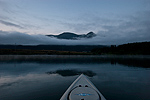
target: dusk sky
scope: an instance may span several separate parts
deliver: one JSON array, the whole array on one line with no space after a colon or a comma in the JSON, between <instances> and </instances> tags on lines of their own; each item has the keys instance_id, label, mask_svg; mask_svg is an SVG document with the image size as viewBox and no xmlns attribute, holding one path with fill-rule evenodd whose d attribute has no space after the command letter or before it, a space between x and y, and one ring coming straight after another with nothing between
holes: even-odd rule
<instances>
[{"instance_id":1,"label":"dusk sky","mask_svg":"<svg viewBox=\"0 0 150 100\"><path fill-rule=\"evenodd\" d=\"M137 42L150 41L150 0L0 0L0 44L15 44L13 43L22 44L65 44L72 45L80 44L101 45L106 45L117 44L115 45L126 43ZM92 39L70 40L61 40L44 36L50 34L59 34L63 32L72 32L78 34L85 34L92 31L98 35Z\"/></svg>"}]
</instances>

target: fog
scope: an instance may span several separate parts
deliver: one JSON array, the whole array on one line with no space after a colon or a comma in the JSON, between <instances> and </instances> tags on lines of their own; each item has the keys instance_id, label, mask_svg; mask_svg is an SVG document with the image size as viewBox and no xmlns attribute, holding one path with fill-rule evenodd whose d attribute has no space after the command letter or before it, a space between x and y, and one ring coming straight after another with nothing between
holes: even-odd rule
<instances>
[{"instance_id":1,"label":"fog","mask_svg":"<svg viewBox=\"0 0 150 100\"><path fill-rule=\"evenodd\" d=\"M133 34L128 34L124 36L120 35L117 35L113 33L115 32L109 33L109 35L106 34L106 32L103 31L98 32L96 37L91 38L87 39L72 40L68 40L62 39L53 38L43 35L30 35L26 33L14 32L0 31L0 44L15 44L15 43L19 45L19 44L24 45L35 45L42 44L59 45L110 45L115 44L115 45L131 42L140 42L147 39L148 42L149 38L150 37L144 36L146 37L140 36L138 38L134 36L131 35ZM108 31L107 33L109 32L111 31Z\"/></svg>"}]
</instances>

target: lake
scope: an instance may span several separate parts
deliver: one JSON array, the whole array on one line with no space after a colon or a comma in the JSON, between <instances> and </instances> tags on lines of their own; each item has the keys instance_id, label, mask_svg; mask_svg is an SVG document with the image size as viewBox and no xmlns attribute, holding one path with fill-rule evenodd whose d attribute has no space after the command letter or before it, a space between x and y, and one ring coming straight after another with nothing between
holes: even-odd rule
<instances>
[{"instance_id":1,"label":"lake","mask_svg":"<svg viewBox=\"0 0 150 100\"><path fill-rule=\"evenodd\" d=\"M0 100L59 100L63 94L66 90L77 77L83 72L92 82L99 90L104 96L108 100L150 100L150 56L67 56L49 55L51 56L45 55L32 55L28 56L22 55L1 55L0 58Z\"/></svg>"}]
</instances>

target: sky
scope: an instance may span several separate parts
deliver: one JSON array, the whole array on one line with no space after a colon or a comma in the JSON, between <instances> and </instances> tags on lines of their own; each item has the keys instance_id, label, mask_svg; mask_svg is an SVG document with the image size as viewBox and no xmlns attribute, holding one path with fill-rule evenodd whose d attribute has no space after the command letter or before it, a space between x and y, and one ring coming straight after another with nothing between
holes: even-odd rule
<instances>
[{"instance_id":1,"label":"sky","mask_svg":"<svg viewBox=\"0 0 150 100\"><path fill-rule=\"evenodd\" d=\"M126 43L139 42L150 41L150 0L0 0L0 44L28 44L54 44L77 45L84 44L95 45L117 45ZM78 34L85 34L92 31L98 35L93 38L89 39L71 40L61 40L44 36L51 34L59 34L65 32L72 32Z\"/></svg>"}]
</instances>

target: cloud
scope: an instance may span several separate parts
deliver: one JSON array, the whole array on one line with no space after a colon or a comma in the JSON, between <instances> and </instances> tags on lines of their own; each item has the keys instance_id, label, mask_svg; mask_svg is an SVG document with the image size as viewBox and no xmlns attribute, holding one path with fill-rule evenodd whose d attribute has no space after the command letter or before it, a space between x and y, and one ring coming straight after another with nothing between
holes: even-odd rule
<instances>
[{"instance_id":1,"label":"cloud","mask_svg":"<svg viewBox=\"0 0 150 100\"><path fill-rule=\"evenodd\" d=\"M128 16L125 21L123 21L120 23L116 25L112 25L110 24L101 26L102 28L106 30L107 31L101 31L101 30L97 33L100 37L102 39L100 40L105 42L105 44L120 44L132 42L139 42L146 41L150 41L150 18L149 20L150 16L150 11L147 11L143 12L138 12L138 14L133 14L132 16Z\"/></svg>"},{"instance_id":2,"label":"cloud","mask_svg":"<svg viewBox=\"0 0 150 100\"><path fill-rule=\"evenodd\" d=\"M100 42L102 43L113 44L118 44L131 42L146 41L150 41L150 10L142 10L132 13L132 15L128 14L124 15L119 15L113 14L108 17L109 16L105 17L97 14L89 14L78 16L80 17L74 20L78 20L76 22L71 20L69 20L64 23L61 23L65 26L69 28L67 29L72 29L73 31L78 32L93 31L97 33L98 35L95 39ZM94 39L93 41L95 41Z\"/></svg>"},{"instance_id":3,"label":"cloud","mask_svg":"<svg viewBox=\"0 0 150 100\"><path fill-rule=\"evenodd\" d=\"M0 4L1 8L4 7L6 7L6 3L4 1L0 1Z\"/></svg>"},{"instance_id":4,"label":"cloud","mask_svg":"<svg viewBox=\"0 0 150 100\"><path fill-rule=\"evenodd\" d=\"M3 24L7 26L11 26L23 29L24 28L19 25L9 22L2 20L0 20L0 23Z\"/></svg>"},{"instance_id":5,"label":"cloud","mask_svg":"<svg viewBox=\"0 0 150 100\"><path fill-rule=\"evenodd\" d=\"M21 44L32 44L30 45L34 44L32 45L37 44L42 44L45 43L43 44L50 42L46 37L47 36L39 35L30 35L25 33L17 32L2 31L0 31L0 43L3 44L16 44L14 43Z\"/></svg>"},{"instance_id":6,"label":"cloud","mask_svg":"<svg viewBox=\"0 0 150 100\"><path fill-rule=\"evenodd\" d=\"M14 43L18 44L33 45L44 44L59 45L99 45L102 43L97 41L99 41L99 38L97 37L91 38L93 39L89 39L73 40L67 40L61 39L51 38L47 36L43 35L30 35L26 33L16 32L0 31L0 44L16 44Z\"/></svg>"},{"instance_id":7,"label":"cloud","mask_svg":"<svg viewBox=\"0 0 150 100\"><path fill-rule=\"evenodd\" d=\"M71 29L76 32L82 32L93 31L95 32L107 30L103 27L106 26L116 26L120 24L120 23L124 23L125 21L125 20L121 18L123 17L119 17L113 14L111 17L109 16L110 17L106 16L108 17L101 16L97 14L98 15L94 14L89 14L91 13L83 15L78 16L78 18L66 21L67 22L60 23L66 27L68 27L68 29ZM75 21L72 21L73 20Z\"/></svg>"},{"instance_id":8,"label":"cloud","mask_svg":"<svg viewBox=\"0 0 150 100\"><path fill-rule=\"evenodd\" d=\"M59 45L113 45L111 44L116 45L126 43L148 41L150 41L150 36L149 31L150 33L150 28L146 27L148 28L143 27L143 29L134 29L134 27L131 27L132 25L133 24L135 25L136 23L131 24L130 22L131 26L127 23L122 24L124 25L118 26L104 26L105 29L107 29L107 31L100 31L98 32L96 37L90 39L72 40L68 40L52 38L48 37L44 35L30 35L26 33L17 32L1 31L0 32L0 44L17 44L34 45L42 44ZM150 23L144 23L143 21L143 25L150 25Z\"/></svg>"},{"instance_id":9,"label":"cloud","mask_svg":"<svg viewBox=\"0 0 150 100\"><path fill-rule=\"evenodd\" d=\"M56 38L52 38L42 35L30 35L26 33L17 32L1 31L0 32L0 44L16 44L14 43L19 44L29 44L33 45L42 44L59 44L57 45L62 44L67 44L68 41L69 43L69 41L54 39Z\"/></svg>"},{"instance_id":10,"label":"cloud","mask_svg":"<svg viewBox=\"0 0 150 100\"><path fill-rule=\"evenodd\" d=\"M84 32L95 31L93 30L97 29L97 36L93 38L89 39L73 40L60 40L55 38L51 38L43 35L30 35L26 33L17 32L1 31L0 32L0 44L15 44L13 43L22 44L46 44L65 45L109 45L113 44L115 45L127 43L136 42L150 41L150 11L147 11L143 12L138 12L138 14L134 14L125 18L119 19L121 18L115 19L106 19L98 17L88 18L84 20L82 19L76 22L71 22L61 23L77 31L83 31L84 29ZM3 22L1 19L0 22L6 25L11 25L15 27L19 27L19 24L18 26L14 26L17 25L12 23L7 22Z\"/></svg>"},{"instance_id":11,"label":"cloud","mask_svg":"<svg viewBox=\"0 0 150 100\"><path fill-rule=\"evenodd\" d=\"M99 28L98 33L97 31L97 36L91 39L87 40L79 40L80 44L101 45L117 45L127 43L137 42L150 41L150 21L146 20L143 20L139 18L134 18L136 19L130 19L130 21L124 22L117 25L110 25L112 24L108 25L107 24L105 25L101 25ZM87 27L83 29L88 30L89 30L89 31L93 29L88 25L88 27L85 26L87 25L83 25L83 26ZM76 27L76 29L81 29L82 27L79 28L80 25L75 25ZM78 42L72 42L72 43L76 44L74 43L78 44Z\"/></svg>"}]
</instances>

